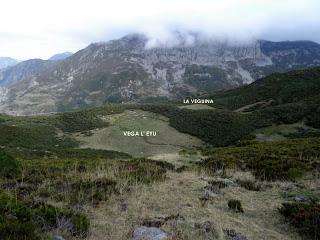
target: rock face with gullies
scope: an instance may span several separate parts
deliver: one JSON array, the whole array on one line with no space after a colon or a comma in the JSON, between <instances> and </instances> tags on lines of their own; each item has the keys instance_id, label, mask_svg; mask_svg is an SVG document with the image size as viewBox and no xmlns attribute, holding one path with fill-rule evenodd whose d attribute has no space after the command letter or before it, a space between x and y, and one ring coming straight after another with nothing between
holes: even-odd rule
<instances>
[{"instance_id":1,"label":"rock face with gullies","mask_svg":"<svg viewBox=\"0 0 320 240\"><path fill-rule=\"evenodd\" d=\"M173 46L159 45L151 48L147 37L137 34L131 34L120 39L106 42L92 44L69 57L54 64L30 76L22 76L0 92L0 111L4 112L24 115L29 114L63 111L92 107L106 103L150 101L155 99L179 99L198 91L208 92L232 88L249 83L261 77L276 71L283 71L320 65L320 45L316 43L300 41L294 42L280 42L254 41L241 44L237 44L224 41L202 40L194 36L194 43L190 45L181 39L180 44Z\"/></svg>"},{"instance_id":2,"label":"rock face with gullies","mask_svg":"<svg viewBox=\"0 0 320 240\"><path fill-rule=\"evenodd\" d=\"M39 73L44 71L49 68L53 66L55 63L54 61L50 61L39 59L31 59L16 64L13 66L8 67L4 69L0 70L0 86L3 87L9 87L13 85L23 79L28 79L32 77L36 77Z\"/></svg>"}]
</instances>

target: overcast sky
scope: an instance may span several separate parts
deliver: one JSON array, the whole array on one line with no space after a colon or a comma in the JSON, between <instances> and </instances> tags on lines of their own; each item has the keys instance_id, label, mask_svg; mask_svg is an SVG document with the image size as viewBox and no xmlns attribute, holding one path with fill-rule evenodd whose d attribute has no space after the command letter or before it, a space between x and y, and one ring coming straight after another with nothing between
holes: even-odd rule
<instances>
[{"instance_id":1,"label":"overcast sky","mask_svg":"<svg viewBox=\"0 0 320 240\"><path fill-rule=\"evenodd\" d=\"M128 33L135 32L145 33L150 39L150 47L160 42L175 42L172 32L178 30L188 37L188 31L199 32L204 36L225 38L243 41L254 39L283 40L311 40L320 42L320 0L314 0L112 0L26 0L0 0L0 56L10 56L18 59L39 58L45 59L56 53L67 51L75 52L93 42L104 41L120 37Z\"/></svg>"}]
</instances>

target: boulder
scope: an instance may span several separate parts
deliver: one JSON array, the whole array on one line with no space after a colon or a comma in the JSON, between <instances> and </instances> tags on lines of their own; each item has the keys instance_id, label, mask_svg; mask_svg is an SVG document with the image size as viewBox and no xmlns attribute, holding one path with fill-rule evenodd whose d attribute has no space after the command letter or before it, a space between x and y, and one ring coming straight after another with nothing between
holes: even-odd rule
<instances>
[{"instance_id":1,"label":"boulder","mask_svg":"<svg viewBox=\"0 0 320 240\"><path fill-rule=\"evenodd\" d=\"M62 236L58 235L54 235L56 236L53 236L52 240L65 240Z\"/></svg>"},{"instance_id":2,"label":"boulder","mask_svg":"<svg viewBox=\"0 0 320 240\"><path fill-rule=\"evenodd\" d=\"M151 227L141 226L135 229L133 233L133 240L164 240L168 239L168 234L159 228L155 227Z\"/></svg>"}]
</instances>

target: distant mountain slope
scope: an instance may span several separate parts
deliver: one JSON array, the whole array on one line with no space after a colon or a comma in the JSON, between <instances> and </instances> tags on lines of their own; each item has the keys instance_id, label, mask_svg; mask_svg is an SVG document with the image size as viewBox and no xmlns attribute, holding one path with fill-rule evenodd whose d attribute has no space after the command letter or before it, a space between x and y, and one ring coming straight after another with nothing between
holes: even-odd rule
<instances>
[{"instance_id":1,"label":"distant mountain slope","mask_svg":"<svg viewBox=\"0 0 320 240\"><path fill-rule=\"evenodd\" d=\"M54 65L55 65L55 61L49 61L38 59L30 59L32 60L27 60L19 63L13 66L0 70L0 86L5 87L7 87L16 83L24 79L29 79L29 81L31 81L33 76L34 76Z\"/></svg>"},{"instance_id":2,"label":"distant mountain slope","mask_svg":"<svg viewBox=\"0 0 320 240\"><path fill-rule=\"evenodd\" d=\"M199 91L209 92L233 88L250 83L273 72L281 72L320 65L320 44L302 41L292 42L279 42L257 41L240 45L218 41L204 41L197 39L192 46L185 44L182 40L180 45L175 47L167 47L145 48L148 40L144 35L131 34L120 39L102 43L95 43L50 67L32 77L27 77L2 92L0 107L0 111L22 114L30 114L43 112L62 111L92 107L109 102L121 102L144 101L149 98L158 98L179 99Z\"/></svg>"},{"instance_id":3,"label":"distant mountain slope","mask_svg":"<svg viewBox=\"0 0 320 240\"><path fill-rule=\"evenodd\" d=\"M320 51L319 44L314 42L308 41L287 41L279 42L263 41L259 41L261 51L264 55L268 56L272 63L272 64L264 66L253 66L249 63L245 61L241 63L243 67L248 70L255 80L257 79L275 72L284 72L297 69L302 69L315 66L320 66Z\"/></svg>"},{"instance_id":4,"label":"distant mountain slope","mask_svg":"<svg viewBox=\"0 0 320 240\"><path fill-rule=\"evenodd\" d=\"M10 66L17 64L18 62L17 60L9 57L0 57L0 69L3 69Z\"/></svg>"},{"instance_id":5,"label":"distant mountain slope","mask_svg":"<svg viewBox=\"0 0 320 240\"><path fill-rule=\"evenodd\" d=\"M66 58L71 56L73 53L71 52L66 52L62 53L59 53L54 55L47 60L59 61L57 60L62 60L66 59Z\"/></svg>"}]
</instances>

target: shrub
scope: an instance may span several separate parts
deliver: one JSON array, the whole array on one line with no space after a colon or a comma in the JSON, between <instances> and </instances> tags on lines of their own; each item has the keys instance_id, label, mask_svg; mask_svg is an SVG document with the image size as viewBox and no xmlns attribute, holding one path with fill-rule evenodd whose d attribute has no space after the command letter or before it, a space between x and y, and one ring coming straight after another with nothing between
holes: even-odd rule
<instances>
[{"instance_id":1,"label":"shrub","mask_svg":"<svg viewBox=\"0 0 320 240\"><path fill-rule=\"evenodd\" d=\"M1 216L0 217L0 239L10 240L14 240L29 239L36 240L40 239L40 238L36 231L36 227L34 224L25 222L23 223L17 220L10 219L6 219Z\"/></svg>"},{"instance_id":2,"label":"shrub","mask_svg":"<svg viewBox=\"0 0 320 240\"><path fill-rule=\"evenodd\" d=\"M107 200L112 193L116 193L117 191L117 187L116 189L117 182L114 180L109 178L103 177L93 180L90 179L86 180L82 179L71 184L72 193L70 199L71 203L78 203L91 202L97 205L100 201Z\"/></svg>"},{"instance_id":3,"label":"shrub","mask_svg":"<svg viewBox=\"0 0 320 240\"><path fill-rule=\"evenodd\" d=\"M20 147L32 149L45 149L49 147L59 146L68 147L74 147L78 145L76 142L69 137L65 136L58 136L57 132L55 127L49 124L44 124L36 122L31 122L30 123L31 119L21 122L17 123L18 119L17 119L10 124L0 124L0 134L1 136L0 141L0 145L4 146L13 147Z\"/></svg>"},{"instance_id":4,"label":"shrub","mask_svg":"<svg viewBox=\"0 0 320 240\"><path fill-rule=\"evenodd\" d=\"M249 180L238 180L237 183L242 187L250 191L260 191L261 189L261 185Z\"/></svg>"},{"instance_id":5,"label":"shrub","mask_svg":"<svg viewBox=\"0 0 320 240\"><path fill-rule=\"evenodd\" d=\"M108 126L108 122L105 122L94 113L92 111L88 111L84 110L85 111L73 112L61 113L54 116L50 119L56 127L57 127L66 132L81 132L91 130L95 128L99 128Z\"/></svg>"},{"instance_id":6,"label":"shrub","mask_svg":"<svg viewBox=\"0 0 320 240\"><path fill-rule=\"evenodd\" d=\"M74 215L73 215L71 219L72 224L73 224L72 233L75 237L76 236L86 237L89 229L90 223L88 219L85 215L78 213Z\"/></svg>"},{"instance_id":7,"label":"shrub","mask_svg":"<svg viewBox=\"0 0 320 240\"><path fill-rule=\"evenodd\" d=\"M283 203L279 211L285 218L288 222L298 229L301 234L305 234L315 240L320 238L320 204L314 203Z\"/></svg>"},{"instance_id":8,"label":"shrub","mask_svg":"<svg viewBox=\"0 0 320 240\"><path fill-rule=\"evenodd\" d=\"M307 117L307 123L308 125L313 127L316 128L320 128L320 108L318 108L318 109L308 116Z\"/></svg>"},{"instance_id":9,"label":"shrub","mask_svg":"<svg viewBox=\"0 0 320 240\"><path fill-rule=\"evenodd\" d=\"M242 207L241 201L240 200L232 199L228 201L228 207L234 211L236 212L240 212L243 213L244 211Z\"/></svg>"},{"instance_id":10,"label":"shrub","mask_svg":"<svg viewBox=\"0 0 320 240\"><path fill-rule=\"evenodd\" d=\"M17 161L10 155L9 155L5 152L1 150L0 151L0 177L9 177L7 178L13 177L18 174L19 170Z\"/></svg>"},{"instance_id":11,"label":"shrub","mask_svg":"<svg viewBox=\"0 0 320 240\"><path fill-rule=\"evenodd\" d=\"M69 210L64 209L47 204L43 202L25 201L18 200L5 193L0 193L0 239L11 240L31 239L34 240L42 239L43 232L49 231L55 228L59 227L59 220L64 219L72 224L66 228L69 232L76 236L86 236L89 228L89 221L85 215Z\"/></svg>"},{"instance_id":12,"label":"shrub","mask_svg":"<svg viewBox=\"0 0 320 240\"><path fill-rule=\"evenodd\" d=\"M299 168L290 168L288 171L288 177L289 179L294 181L295 180L298 178L301 178L304 174L304 173L303 169Z\"/></svg>"},{"instance_id":13,"label":"shrub","mask_svg":"<svg viewBox=\"0 0 320 240\"><path fill-rule=\"evenodd\" d=\"M237 168L243 170L251 170L256 177L263 180L294 180L297 178L302 176L305 171L319 171L320 165L318 159L320 155L320 138L312 138L300 139L302 138L278 142L260 143L254 141L248 142L243 146L232 146L221 148L210 148L202 149L202 154L208 156L205 160L199 163L200 167L209 173L214 173L215 171L227 168Z\"/></svg>"},{"instance_id":14,"label":"shrub","mask_svg":"<svg viewBox=\"0 0 320 240\"><path fill-rule=\"evenodd\" d=\"M41 188L40 190L39 188L39 193L38 193L40 197L45 198L49 198L51 195L51 193L49 189L47 188Z\"/></svg>"},{"instance_id":15,"label":"shrub","mask_svg":"<svg viewBox=\"0 0 320 240\"><path fill-rule=\"evenodd\" d=\"M32 214L31 210L24 205L20 203L15 201L8 195L0 192L0 213L1 211L0 220L0 239L12 240L31 239L35 240L40 239L39 235L37 233L37 227L32 221Z\"/></svg>"},{"instance_id":16,"label":"shrub","mask_svg":"<svg viewBox=\"0 0 320 240\"><path fill-rule=\"evenodd\" d=\"M33 213L35 217L37 220L38 224L44 228L48 227L49 228L55 228L56 226L56 220L61 214L58 208L54 208L56 207L43 203L45 202L39 202L41 203L37 203L33 208Z\"/></svg>"},{"instance_id":17,"label":"shrub","mask_svg":"<svg viewBox=\"0 0 320 240\"><path fill-rule=\"evenodd\" d=\"M151 183L157 181L163 180L165 178L166 170L174 168L175 167L171 164L159 161L154 161L146 159L136 159L129 161L125 162L124 161L122 167L121 165L119 171L120 177L121 177L127 178L131 183L139 182L137 183Z\"/></svg>"}]
</instances>

